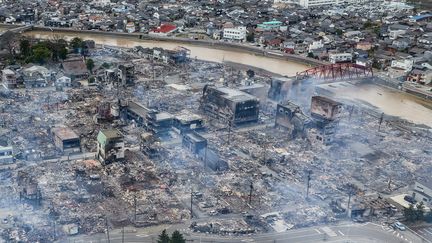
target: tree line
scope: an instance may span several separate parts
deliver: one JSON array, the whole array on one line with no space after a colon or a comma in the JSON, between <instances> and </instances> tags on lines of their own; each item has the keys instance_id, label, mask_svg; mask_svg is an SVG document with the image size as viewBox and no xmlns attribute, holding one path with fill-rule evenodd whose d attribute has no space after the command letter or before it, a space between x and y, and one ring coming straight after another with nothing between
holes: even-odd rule
<instances>
[{"instance_id":1,"label":"tree line","mask_svg":"<svg viewBox=\"0 0 432 243\"><path fill-rule=\"evenodd\" d=\"M164 229L158 237L157 243L185 243L186 241L181 233L178 231L177 230L172 233L171 238L166 231Z\"/></svg>"},{"instance_id":2,"label":"tree line","mask_svg":"<svg viewBox=\"0 0 432 243\"><path fill-rule=\"evenodd\" d=\"M420 221L422 220L427 222L432 223L432 211L429 211L427 214L425 211L425 206L423 202L419 202L414 208L413 204L409 204L411 205L407 208L404 208L404 211L403 211L405 219L409 222L413 222Z\"/></svg>"}]
</instances>

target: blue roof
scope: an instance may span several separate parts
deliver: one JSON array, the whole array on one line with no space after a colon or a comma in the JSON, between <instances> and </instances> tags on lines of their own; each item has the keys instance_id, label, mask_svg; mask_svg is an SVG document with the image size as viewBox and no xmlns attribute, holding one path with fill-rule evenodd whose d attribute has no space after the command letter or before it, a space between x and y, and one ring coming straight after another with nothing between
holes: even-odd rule
<instances>
[{"instance_id":1,"label":"blue roof","mask_svg":"<svg viewBox=\"0 0 432 243\"><path fill-rule=\"evenodd\" d=\"M413 19L417 21L427 18L428 18L432 17L432 14L426 14L424 15L419 15L411 17Z\"/></svg>"}]
</instances>

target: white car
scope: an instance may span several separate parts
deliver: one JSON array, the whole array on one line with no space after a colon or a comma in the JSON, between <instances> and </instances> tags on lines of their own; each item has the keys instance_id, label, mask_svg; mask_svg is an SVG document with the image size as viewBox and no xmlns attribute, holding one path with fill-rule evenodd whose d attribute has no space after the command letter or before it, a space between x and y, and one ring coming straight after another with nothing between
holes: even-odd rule
<instances>
[{"instance_id":1,"label":"white car","mask_svg":"<svg viewBox=\"0 0 432 243\"><path fill-rule=\"evenodd\" d=\"M405 231L406 230L406 226L399 222L396 222L392 225L394 225L394 227L402 231Z\"/></svg>"}]
</instances>

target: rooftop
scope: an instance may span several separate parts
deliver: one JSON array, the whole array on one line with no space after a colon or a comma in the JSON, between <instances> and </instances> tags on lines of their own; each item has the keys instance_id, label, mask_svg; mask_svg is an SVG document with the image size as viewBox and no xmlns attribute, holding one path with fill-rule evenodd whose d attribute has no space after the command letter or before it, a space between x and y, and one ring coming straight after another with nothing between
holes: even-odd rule
<instances>
[{"instance_id":1,"label":"rooftop","mask_svg":"<svg viewBox=\"0 0 432 243\"><path fill-rule=\"evenodd\" d=\"M51 129L54 135L58 137L62 140L67 140L78 139L79 137L74 131L69 128L65 127L57 127Z\"/></svg>"},{"instance_id":2,"label":"rooftop","mask_svg":"<svg viewBox=\"0 0 432 243\"><path fill-rule=\"evenodd\" d=\"M223 93L224 93L223 97L230 100L239 102L251 100L257 100L257 98L247 93L242 91L229 88L225 87L221 87L219 88L215 88L219 91Z\"/></svg>"},{"instance_id":3,"label":"rooftop","mask_svg":"<svg viewBox=\"0 0 432 243\"><path fill-rule=\"evenodd\" d=\"M124 137L123 136L118 130L114 129L108 129L106 130L102 130L100 131L98 136L99 138L99 135L103 135L106 139L112 139Z\"/></svg>"}]
</instances>

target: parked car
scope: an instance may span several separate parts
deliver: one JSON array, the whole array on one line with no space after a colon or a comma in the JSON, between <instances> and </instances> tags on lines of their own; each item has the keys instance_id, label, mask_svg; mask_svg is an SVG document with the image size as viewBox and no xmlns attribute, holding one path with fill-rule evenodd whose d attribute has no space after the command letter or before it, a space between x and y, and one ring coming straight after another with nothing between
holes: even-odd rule
<instances>
[{"instance_id":1,"label":"parked car","mask_svg":"<svg viewBox=\"0 0 432 243\"><path fill-rule=\"evenodd\" d=\"M397 221L397 222L394 223L393 226L398 229L402 231L405 231L406 230L406 226L403 224Z\"/></svg>"},{"instance_id":2,"label":"parked car","mask_svg":"<svg viewBox=\"0 0 432 243\"><path fill-rule=\"evenodd\" d=\"M404 200L412 204L415 204L416 202L416 201L412 196L406 195L404 198Z\"/></svg>"}]
</instances>

